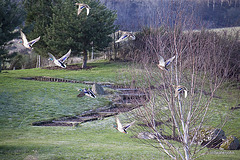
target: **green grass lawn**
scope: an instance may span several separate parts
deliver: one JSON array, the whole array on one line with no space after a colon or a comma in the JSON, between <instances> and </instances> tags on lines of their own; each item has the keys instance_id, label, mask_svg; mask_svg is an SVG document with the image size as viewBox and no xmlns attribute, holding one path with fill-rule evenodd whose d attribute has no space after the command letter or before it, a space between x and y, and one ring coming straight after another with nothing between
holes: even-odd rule
<instances>
[{"instance_id":1,"label":"green grass lawn","mask_svg":"<svg viewBox=\"0 0 240 160\"><path fill-rule=\"evenodd\" d=\"M129 134L122 134L113 128L114 117L106 118L102 120L84 123L77 127L39 127L31 126L31 122L46 120L55 119L65 116L72 116L80 114L84 111L108 105L109 99L104 96L99 96L95 99L87 97L78 98L78 88L89 87L83 84L62 83L30 81L19 79L21 77L47 76L53 77L71 79L82 81L109 82L113 82L120 83L124 81L124 78L119 76L119 72L125 71L127 63L111 63L103 61L87 64L95 67L90 70L69 71L63 70L29 69L24 70L4 71L0 74L0 159L3 160L31 159L35 158L47 160L78 159L170 159L163 153L161 153L156 149L134 138L130 138L133 134L130 129ZM227 109L239 102L239 90L233 87L220 94L225 94L227 98L214 100L214 105L212 110L217 110L222 114L229 110ZM224 127L225 133L240 137L239 128L240 124L239 109L230 114L229 123ZM202 159L239 159L240 155L240 151L227 151L213 150L209 155L199 158ZM127 122L122 115L122 120ZM214 118L218 119L218 116Z\"/></svg>"}]
</instances>

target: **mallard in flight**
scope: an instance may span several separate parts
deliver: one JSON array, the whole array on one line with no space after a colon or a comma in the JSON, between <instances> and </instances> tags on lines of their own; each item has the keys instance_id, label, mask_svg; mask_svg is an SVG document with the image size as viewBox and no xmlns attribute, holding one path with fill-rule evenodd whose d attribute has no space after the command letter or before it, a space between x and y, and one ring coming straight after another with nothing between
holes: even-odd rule
<instances>
[{"instance_id":1,"label":"mallard in flight","mask_svg":"<svg viewBox=\"0 0 240 160\"><path fill-rule=\"evenodd\" d=\"M78 9L78 10L77 14L78 16L85 7L87 11L87 15L88 15L91 8L86 4L80 3L76 3L74 4L79 6Z\"/></svg>"},{"instance_id":2,"label":"mallard in flight","mask_svg":"<svg viewBox=\"0 0 240 160\"><path fill-rule=\"evenodd\" d=\"M88 90L84 88L83 90L81 89L78 90L81 91L79 95L81 94L81 97L82 97L82 94L81 93L83 92L84 94L85 95L91 97L91 98L96 98L95 94L93 93L93 91L91 90L91 88ZM80 97L80 96L79 96Z\"/></svg>"},{"instance_id":3,"label":"mallard in flight","mask_svg":"<svg viewBox=\"0 0 240 160\"><path fill-rule=\"evenodd\" d=\"M122 36L114 43L120 43L118 42L124 41L130 39L131 40L135 40L136 38L132 32L120 31L118 31L122 33Z\"/></svg>"},{"instance_id":4,"label":"mallard in flight","mask_svg":"<svg viewBox=\"0 0 240 160\"><path fill-rule=\"evenodd\" d=\"M52 61L58 66L64 68L66 68L66 65L64 63L70 55L71 51L71 48L66 54L59 59L57 59L50 53L47 54L51 57L48 59Z\"/></svg>"},{"instance_id":5,"label":"mallard in flight","mask_svg":"<svg viewBox=\"0 0 240 160\"><path fill-rule=\"evenodd\" d=\"M114 125L114 129L115 128L119 131L123 133L127 133L127 131L126 130L136 122L134 121L130 123L125 126L122 126L122 125L118 117L116 116L115 115L115 120L117 124L118 125Z\"/></svg>"},{"instance_id":6,"label":"mallard in flight","mask_svg":"<svg viewBox=\"0 0 240 160\"><path fill-rule=\"evenodd\" d=\"M156 65L162 70L168 70L167 67L168 66L169 66L171 62L175 59L175 56L174 56L169 59L165 61L163 57L159 55L159 64Z\"/></svg>"},{"instance_id":7,"label":"mallard in flight","mask_svg":"<svg viewBox=\"0 0 240 160\"><path fill-rule=\"evenodd\" d=\"M181 85L175 86L174 84L173 86L175 89L175 96L176 98L179 94L183 94L184 91L184 97L186 98L187 97L187 93L188 91L186 87Z\"/></svg>"},{"instance_id":8,"label":"mallard in flight","mask_svg":"<svg viewBox=\"0 0 240 160\"><path fill-rule=\"evenodd\" d=\"M29 49L34 49L32 47L34 43L35 43L40 40L40 36L37 38L29 42L28 41L25 34L20 30L20 32L22 40L22 45L25 47Z\"/></svg>"}]
</instances>

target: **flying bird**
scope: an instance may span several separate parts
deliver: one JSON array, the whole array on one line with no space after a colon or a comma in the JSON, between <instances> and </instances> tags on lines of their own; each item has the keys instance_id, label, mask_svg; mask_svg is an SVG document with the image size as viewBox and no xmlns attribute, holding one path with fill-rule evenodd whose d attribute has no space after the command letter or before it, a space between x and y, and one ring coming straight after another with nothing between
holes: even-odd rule
<instances>
[{"instance_id":1,"label":"flying bird","mask_svg":"<svg viewBox=\"0 0 240 160\"><path fill-rule=\"evenodd\" d=\"M183 94L184 92L184 97L186 98L187 97L187 93L188 91L186 87L181 85L175 86L174 84L173 86L175 89L175 96L176 98L179 94Z\"/></svg>"},{"instance_id":2,"label":"flying bird","mask_svg":"<svg viewBox=\"0 0 240 160\"><path fill-rule=\"evenodd\" d=\"M40 40L40 36L37 38L29 42L28 41L25 34L20 30L21 38L22 38L22 42L21 42L23 46L29 49L33 49L32 45L33 47L33 43L34 44L38 41Z\"/></svg>"},{"instance_id":3,"label":"flying bird","mask_svg":"<svg viewBox=\"0 0 240 160\"><path fill-rule=\"evenodd\" d=\"M80 3L76 3L74 4L79 6L78 9L78 10L77 14L78 16L85 7L87 11L87 15L88 15L91 8L86 4Z\"/></svg>"},{"instance_id":4,"label":"flying bird","mask_svg":"<svg viewBox=\"0 0 240 160\"><path fill-rule=\"evenodd\" d=\"M116 116L115 115L115 120L117 124L118 125L114 125L114 129L115 128L119 131L123 133L126 133L127 135L127 131L126 130L136 122L134 121L130 123L125 126L122 126L122 125L118 117Z\"/></svg>"},{"instance_id":5,"label":"flying bird","mask_svg":"<svg viewBox=\"0 0 240 160\"><path fill-rule=\"evenodd\" d=\"M47 54L51 57L48 59L52 61L58 66L64 68L66 68L66 65L64 63L70 55L71 51L71 48L65 55L58 59L57 59L50 53Z\"/></svg>"},{"instance_id":6,"label":"flying bird","mask_svg":"<svg viewBox=\"0 0 240 160\"><path fill-rule=\"evenodd\" d=\"M135 40L136 38L132 32L122 31L118 31L122 33L122 36L114 43L117 43L131 39L129 40Z\"/></svg>"},{"instance_id":7,"label":"flying bird","mask_svg":"<svg viewBox=\"0 0 240 160\"><path fill-rule=\"evenodd\" d=\"M174 56L169 59L165 61L163 57L159 55L159 64L156 65L162 70L168 70L167 67L168 66L169 66L171 62L175 59L175 56Z\"/></svg>"},{"instance_id":8,"label":"flying bird","mask_svg":"<svg viewBox=\"0 0 240 160\"><path fill-rule=\"evenodd\" d=\"M83 90L81 89L78 90L81 91L78 97L83 97L85 95L91 97L92 98L96 98L96 96L91 89L91 88L88 90L84 88ZM84 92L84 95L83 94Z\"/></svg>"}]
</instances>

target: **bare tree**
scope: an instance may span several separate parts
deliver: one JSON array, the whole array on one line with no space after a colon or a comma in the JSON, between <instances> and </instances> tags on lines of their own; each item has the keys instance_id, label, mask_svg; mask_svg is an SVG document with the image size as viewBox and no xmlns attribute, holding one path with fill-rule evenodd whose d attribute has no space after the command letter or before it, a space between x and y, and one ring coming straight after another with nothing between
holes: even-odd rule
<instances>
[{"instance_id":1,"label":"bare tree","mask_svg":"<svg viewBox=\"0 0 240 160\"><path fill-rule=\"evenodd\" d=\"M171 159L194 159L201 155L204 148L208 146L217 147L218 143L213 143L221 132L221 128L225 123L224 119L217 127L220 129L214 130L215 134L211 133L209 140L199 142L200 133L208 123L208 121L214 113L210 113L211 107L211 103L215 95L217 90L226 79L231 68L229 64L230 60L230 56L233 51L233 47L235 39L229 40L227 36L223 37L216 34L204 30L196 32L192 30L183 31L184 26L186 21L184 19L175 23L174 27L152 28L142 33L143 35L137 43L140 45L131 52L136 52L135 55L138 54L135 65L130 70L135 87L147 96L132 99L132 103L143 106L131 112L129 117L134 118L138 122L135 128L137 132L147 132L156 138L157 143L151 141L151 145L155 146L168 155ZM165 60L175 56L175 59L164 70L157 67L158 62L162 57Z\"/></svg>"}]
</instances>

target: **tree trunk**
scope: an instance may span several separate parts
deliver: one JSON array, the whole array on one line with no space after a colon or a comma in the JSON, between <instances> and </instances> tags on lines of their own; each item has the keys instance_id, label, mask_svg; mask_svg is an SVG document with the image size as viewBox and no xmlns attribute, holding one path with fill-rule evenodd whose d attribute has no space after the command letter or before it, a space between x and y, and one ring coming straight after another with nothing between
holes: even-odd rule
<instances>
[{"instance_id":1,"label":"tree trunk","mask_svg":"<svg viewBox=\"0 0 240 160\"><path fill-rule=\"evenodd\" d=\"M172 123L173 127L172 125L172 138L174 138L175 140L176 136L176 128L174 120Z\"/></svg>"},{"instance_id":2,"label":"tree trunk","mask_svg":"<svg viewBox=\"0 0 240 160\"><path fill-rule=\"evenodd\" d=\"M87 54L87 50L83 50L83 60L82 67L84 70L87 66L87 61L88 55Z\"/></svg>"},{"instance_id":3,"label":"tree trunk","mask_svg":"<svg viewBox=\"0 0 240 160\"><path fill-rule=\"evenodd\" d=\"M2 60L0 58L0 74L2 69L1 66L1 62Z\"/></svg>"},{"instance_id":4,"label":"tree trunk","mask_svg":"<svg viewBox=\"0 0 240 160\"><path fill-rule=\"evenodd\" d=\"M116 51L117 53L116 49L116 45L115 41L116 37L115 36L115 32L114 34L114 39L113 43L114 55L114 61L116 61L116 56L117 54Z\"/></svg>"}]
</instances>

